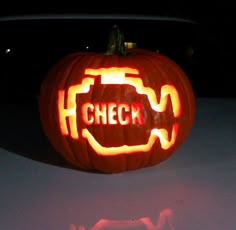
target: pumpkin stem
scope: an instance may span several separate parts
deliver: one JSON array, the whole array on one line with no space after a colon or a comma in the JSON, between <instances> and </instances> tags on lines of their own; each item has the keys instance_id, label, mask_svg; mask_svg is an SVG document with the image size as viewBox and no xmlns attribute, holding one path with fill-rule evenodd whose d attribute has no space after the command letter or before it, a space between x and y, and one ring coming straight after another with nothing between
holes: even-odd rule
<instances>
[{"instance_id":1,"label":"pumpkin stem","mask_svg":"<svg viewBox=\"0 0 236 230\"><path fill-rule=\"evenodd\" d=\"M109 55L117 55L122 56L126 55L125 48L124 36L122 32L120 30L117 25L114 25L111 32L110 33L108 41L108 44L106 54Z\"/></svg>"}]
</instances>

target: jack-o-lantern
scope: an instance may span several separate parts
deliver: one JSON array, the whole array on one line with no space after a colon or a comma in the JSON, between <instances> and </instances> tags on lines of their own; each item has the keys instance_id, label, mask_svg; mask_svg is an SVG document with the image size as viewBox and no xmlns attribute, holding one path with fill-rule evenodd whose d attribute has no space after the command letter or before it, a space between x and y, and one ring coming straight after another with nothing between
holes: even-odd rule
<instances>
[{"instance_id":1,"label":"jack-o-lantern","mask_svg":"<svg viewBox=\"0 0 236 230\"><path fill-rule=\"evenodd\" d=\"M111 34L107 53L103 54L86 52L68 55L61 60L53 67L43 82L41 88L39 100L39 108L43 129L50 142L61 155L74 165L84 170L96 170L107 173L115 173L154 165L168 158L184 141L187 137L193 124L195 112L195 97L190 82L182 69L173 61L161 54L141 49L124 49L123 37L116 26Z\"/></svg>"}]
</instances>

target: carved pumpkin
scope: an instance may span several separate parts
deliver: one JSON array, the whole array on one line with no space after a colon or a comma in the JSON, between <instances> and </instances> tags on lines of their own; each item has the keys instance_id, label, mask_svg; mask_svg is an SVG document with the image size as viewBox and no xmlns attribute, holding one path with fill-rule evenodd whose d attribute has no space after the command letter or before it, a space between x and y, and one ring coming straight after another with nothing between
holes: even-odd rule
<instances>
[{"instance_id":1,"label":"carved pumpkin","mask_svg":"<svg viewBox=\"0 0 236 230\"><path fill-rule=\"evenodd\" d=\"M50 142L61 155L74 165L84 170L96 170L106 173L116 173L154 165L159 163L171 156L187 137L193 124L195 112L195 98L190 82L181 68L173 61L161 54L141 49L130 49L125 51L119 35L114 37L114 30L111 37L107 54L91 53L75 53L62 58L51 70L42 84L39 100L39 108L43 129Z\"/></svg>"}]
</instances>

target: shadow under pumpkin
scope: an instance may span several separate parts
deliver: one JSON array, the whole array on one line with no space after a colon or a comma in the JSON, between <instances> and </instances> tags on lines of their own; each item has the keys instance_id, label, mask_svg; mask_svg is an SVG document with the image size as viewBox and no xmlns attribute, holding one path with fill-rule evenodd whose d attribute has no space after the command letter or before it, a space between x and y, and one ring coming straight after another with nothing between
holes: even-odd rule
<instances>
[{"instance_id":1,"label":"shadow under pumpkin","mask_svg":"<svg viewBox=\"0 0 236 230\"><path fill-rule=\"evenodd\" d=\"M52 165L67 168L76 169L69 163L59 154L56 151L49 142L46 137L43 131L40 121L38 109L38 104L36 100L35 102L28 104L5 104L0 107L0 125L1 129L0 138L0 147L14 154L28 158L32 160Z\"/></svg>"}]
</instances>

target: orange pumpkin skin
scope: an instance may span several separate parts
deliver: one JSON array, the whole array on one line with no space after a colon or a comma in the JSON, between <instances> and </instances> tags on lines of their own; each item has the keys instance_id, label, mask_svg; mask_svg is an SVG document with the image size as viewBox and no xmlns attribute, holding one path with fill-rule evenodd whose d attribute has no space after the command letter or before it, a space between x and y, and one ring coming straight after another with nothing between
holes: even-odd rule
<instances>
[{"instance_id":1,"label":"orange pumpkin skin","mask_svg":"<svg viewBox=\"0 0 236 230\"><path fill-rule=\"evenodd\" d=\"M195 115L195 97L189 80L182 69L173 61L161 54L141 49L130 49L127 56L109 55L94 53L75 53L62 58L50 71L42 83L39 98L39 111L43 129L50 142L54 147L65 159L78 168L86 170L95 170L106 173L117 173L155 165L167 159L180 147L187 137L193 124ZM106 83L104 73L91 73L91 69L99 72L112 68L124 71L129 68L139 72L135 74L131 73L111 74ZM160 137L160 129L168 134L164 139ZM138 79L136 83L129 84L130 79ZM176 88L174 92L170 91L172 86ZM175 125L176 133L172 133ZM83 91L87 84L87 90Z\"/></svg>"}]
</instances>

